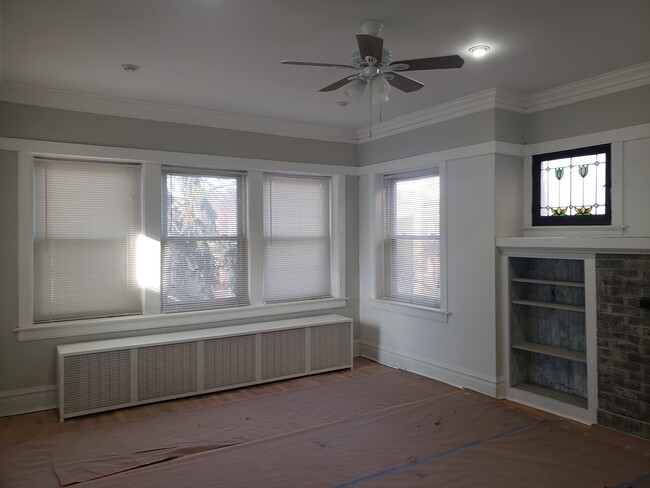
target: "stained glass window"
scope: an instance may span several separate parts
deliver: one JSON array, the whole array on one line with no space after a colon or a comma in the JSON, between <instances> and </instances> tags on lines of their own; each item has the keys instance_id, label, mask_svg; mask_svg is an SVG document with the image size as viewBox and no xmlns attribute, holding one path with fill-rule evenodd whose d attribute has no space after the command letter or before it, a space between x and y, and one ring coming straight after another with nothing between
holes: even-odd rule
<instances>
[{"instance_id":1,"label":"stained glass window","mask_svg":"<svg viewBox=\"0 0 650 488\"><path fill-rule=\"evenodd\" d=\"M533 156L533 208L532 223L537 226L574 225L609 225L611 221L610 200L610 144L563 151Z\"/></svg>"}]
</instances>

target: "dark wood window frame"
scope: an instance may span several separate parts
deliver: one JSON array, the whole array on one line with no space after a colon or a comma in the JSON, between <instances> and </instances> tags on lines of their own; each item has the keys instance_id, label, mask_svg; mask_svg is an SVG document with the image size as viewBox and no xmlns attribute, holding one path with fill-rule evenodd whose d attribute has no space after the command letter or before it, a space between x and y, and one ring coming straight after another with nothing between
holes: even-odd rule
<instances>
[{"instance_id":1,"label":"dark wood window frame","mask_svg":"<svg viewBox=\"0 0 650 488\"><path fill-rule=\"evenodd\" d=\"M532 173L532 226L580 226L611 225L611 145L608 144L594 146L541 154L533 156ZM540 168L543 161L576 157L601 153L605 153L606 157L606 180L605 184L606 188L605 214L585 216L571 215L559 217L551 216L543 216L539 215L540 203Z\"/></svg>"}]
</instances>

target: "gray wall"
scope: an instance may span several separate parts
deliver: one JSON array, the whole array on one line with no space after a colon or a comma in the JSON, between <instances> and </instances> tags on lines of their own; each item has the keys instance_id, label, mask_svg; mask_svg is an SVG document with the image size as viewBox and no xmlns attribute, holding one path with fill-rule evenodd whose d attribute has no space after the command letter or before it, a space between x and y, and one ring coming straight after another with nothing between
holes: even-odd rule
<instances>
[{"instance_id":1,"label":"gray wall","mask_svg":"<svg viewBox=\"0 0 650 488\"><path fill-rule=\"evenodd\" d=\"M495 136L495 110L486 110L461 117L426 126L361 144L359 146L359 164L363 166L380 162L387 161L459 147L493 141Z\"/></svg>"},{"instance_id":2,"label":"gray wall","mask_svg":"<svg viewBox=\"0 0 650 488\"><path fill-rule=\"evenodd\" d=\"M532 113L525 116L525 143L530 144L589 134L614 129L644 124L650 122L650 85L644 86L542 111Z\"/></svg>"},{"instance_id":3,"label":"gray wall","mask_svg":"<svg viewBox=\"0 0 650 488\"><path fill-rule=\"evenodd\" d=\"M640 87L631 89L525 115L501 109L487 110L364 143L359 146L358 162L361 166L486 142L497 141L518 144L530 144L566 138L648 123L650 122L650 84Z\"/></svg>"},{"instance_id":4,"label":"gray wall","mask_svg":"<svg viewBox=\"0 0 650 488\"><path fill-rule=\"evenodd\" d=\"M0 102L0 136L26 139L179 152L271 160L355 166L357 159L357 144L331 142L190 125L87 113L19 104Z\"/></svg>"}]
</instances>

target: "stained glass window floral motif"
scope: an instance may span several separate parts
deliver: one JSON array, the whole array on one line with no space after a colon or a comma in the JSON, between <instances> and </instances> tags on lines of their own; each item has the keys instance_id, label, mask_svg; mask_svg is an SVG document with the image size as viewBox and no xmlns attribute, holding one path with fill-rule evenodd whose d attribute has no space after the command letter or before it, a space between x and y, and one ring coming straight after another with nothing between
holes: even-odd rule
<instances>
[{"instance_id":1,"label":"stained glass window floral motif","mask_svg":"<svg viewBox=\"0 0 650 488\"><path fill-rule=\"evenodd\" d=\"M607 225L611 223L610 202L610 144L590 147L533 156L533 225Z\"/></svg>"}]
</instances>

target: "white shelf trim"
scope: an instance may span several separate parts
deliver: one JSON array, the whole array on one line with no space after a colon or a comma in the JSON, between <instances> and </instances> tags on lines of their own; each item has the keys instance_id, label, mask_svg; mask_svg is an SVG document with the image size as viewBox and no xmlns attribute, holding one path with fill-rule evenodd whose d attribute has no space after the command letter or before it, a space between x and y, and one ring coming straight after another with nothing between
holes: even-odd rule
<instances>
[{"instance_id":1,"label":"white shelf trim","mask_svg":"<svg viewBox=\"0 0 650 488\"><path fill-rule=\"evenodd\" d=\"M585 286L583 282L564 281L558 280L541 279L525 278L511 278L511 282L516 282L536 284L556 285L560 286L564 286L577 287L584 288Z\"/></svg>"},{"instance_id":2,"label":"white shelf trim","mask_svg":"<svg viewBox=\"0 0 650 488\"><path fill-rule=\"evenodd\" d=\"M587 399L576 395L559 391L546 387L529 383L523 383L521 384L513 385L514 388L553 399L563 403L586 409L588 404Z\"/></svg>"},{"instance_id":3,"label":"white shelf trim","mask_svg":"<svg viewBox=\"0 0 650 488\"><path fill-rule=\"evenodd\" d=\"M511 303L514 304L521 305L544 308L556 309L568 311L581 312L585 312L585 307L583 306L570 305L558 303L547 302L532 300L512 300Z\"/></svg>"},{"instance_id":4,"label":"white shelf trim","mask_svg":"<svg viewBox=\"0 0 650 488\"><path fill-rule=\"evenodd\" d=\"M586 363L586 353L563 348L530 342L520 342L522 343L511 344L513 349L521 350L560 358L583 363Z\"/></svg>"}]
</instances>

